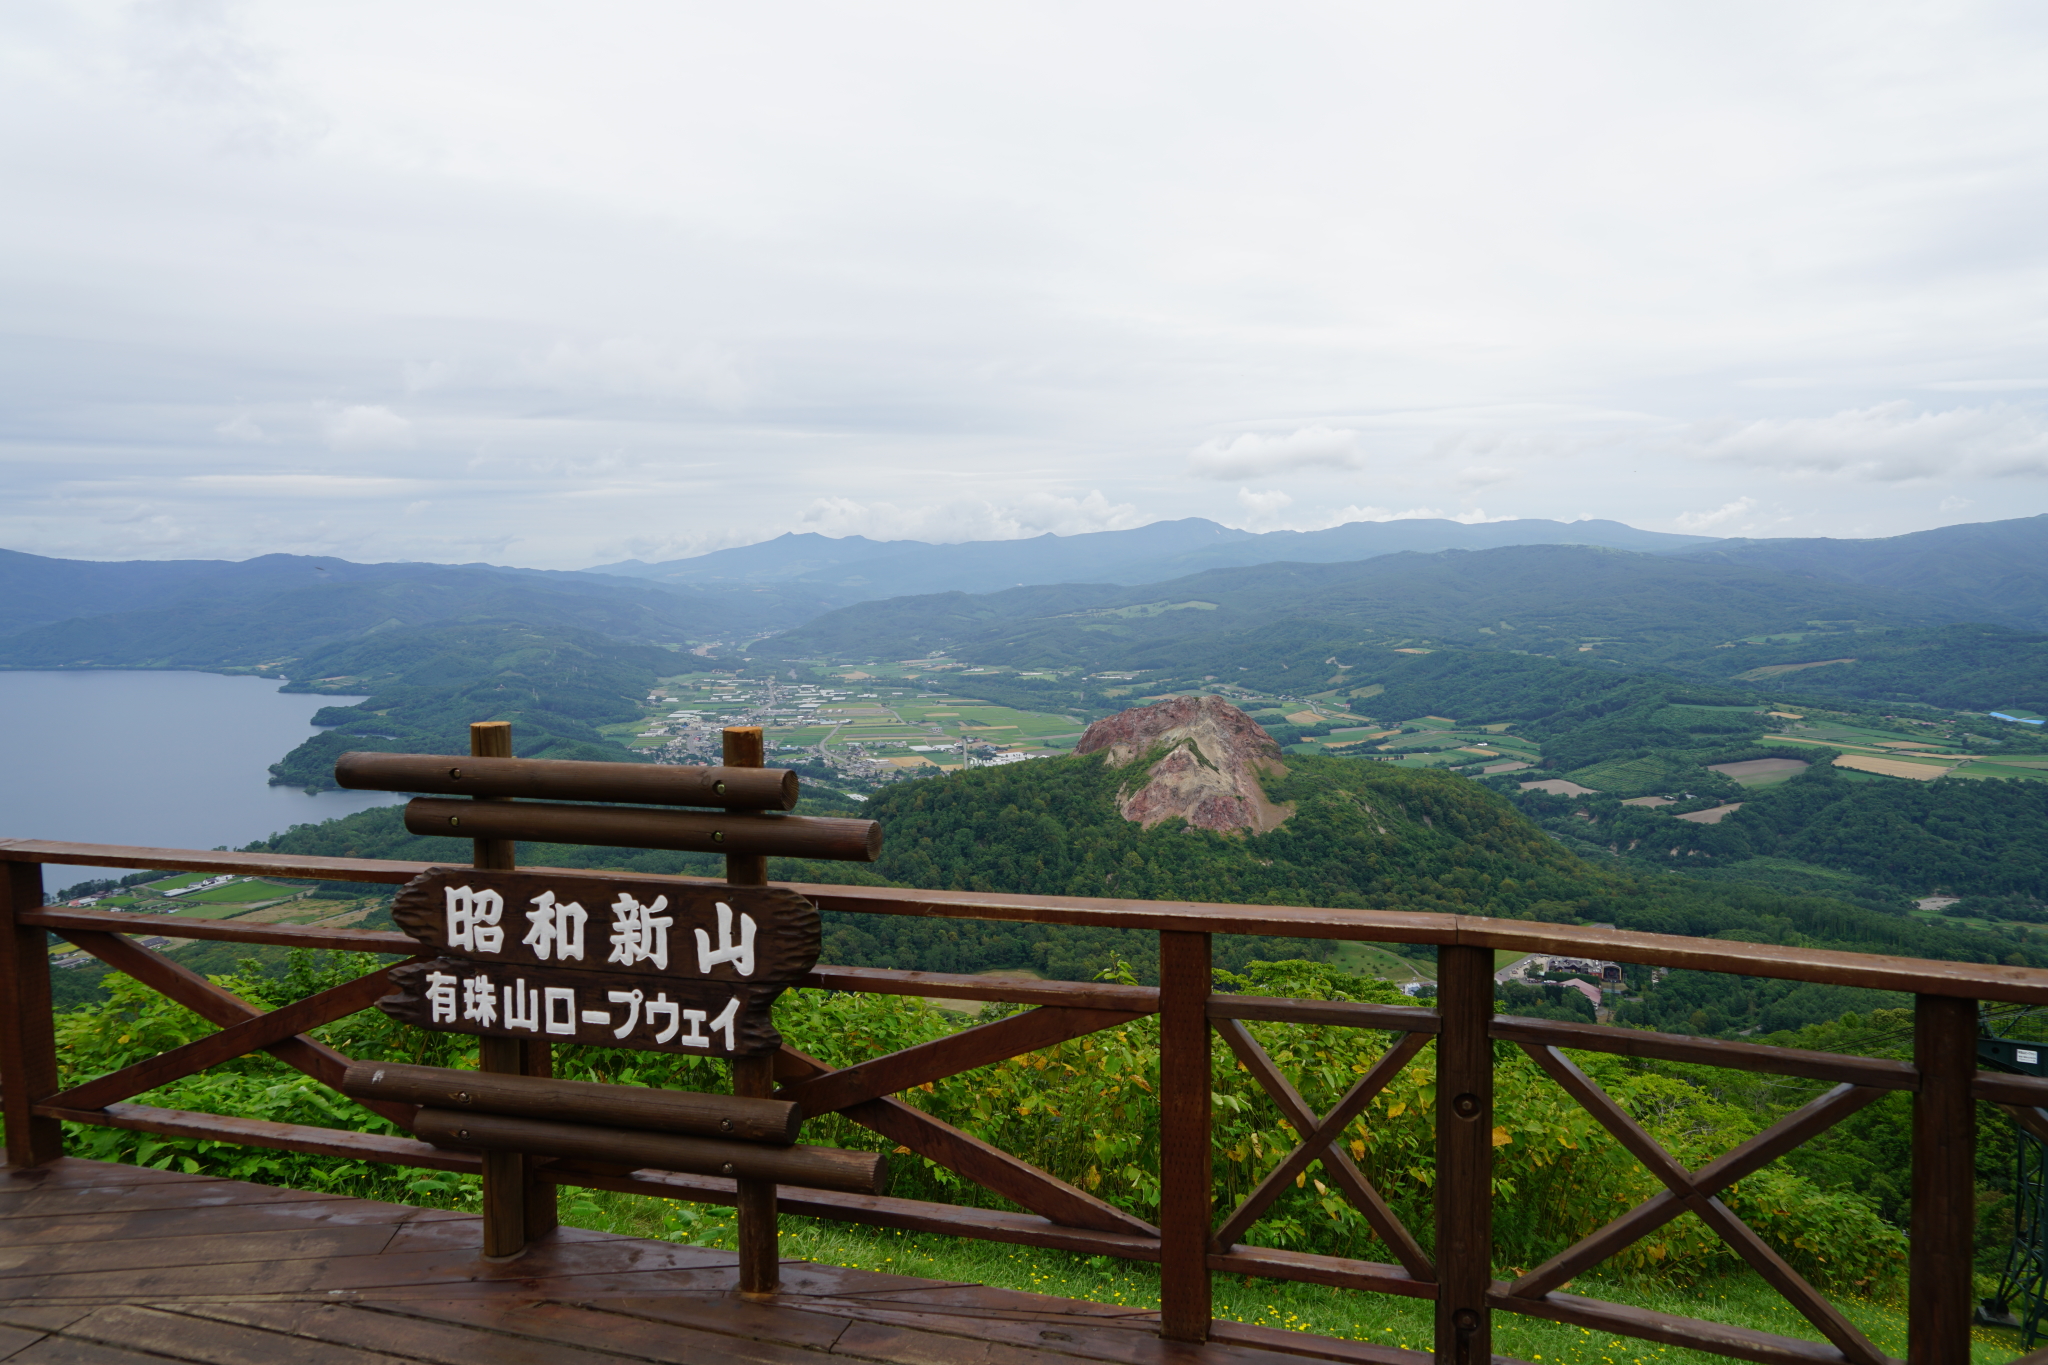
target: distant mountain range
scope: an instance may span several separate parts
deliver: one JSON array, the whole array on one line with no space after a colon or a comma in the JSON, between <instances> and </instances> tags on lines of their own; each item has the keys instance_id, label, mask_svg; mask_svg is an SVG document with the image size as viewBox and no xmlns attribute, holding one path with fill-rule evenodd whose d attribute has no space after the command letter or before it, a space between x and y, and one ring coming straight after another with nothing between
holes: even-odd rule
<instances>
[{"instance_id":1,"label":"distant mountain range","mask_svg":"<svg viewBox=\"0 0 2048 1365\"><path fill-rule=\"evenodd\" d=\"M1545 544L1580 545L1668 553L1714 542L1712 538L1643 531L1614 521L1590 520L1568 523L1533 518L1472 524L1440 519L1357 522L1313 532L1247 532L1193 517L1126 530L1060 536L1049 533L1030 539L939 544L792 533L764 542L651 565L634 559L598 567L589 572L674 585L803 584L858 601L929 592L936 585L975 594L1034 584L1079 583L1143 584L1179 578L1205 570L1282 562L1322 564L1357 561L1395 553Z\"/></svg>"},{"instance_id":2,"label":"distant mountain range","mask_svg":"<svg viewBox=\"0 0 2048 1365\"><path fill-rule=\"evenodd\" d=\"M1580 655L1635 666L1669 661L1740 638L1815 630L1932 629L1970 621L2025 631L2048 627L2048 515L1873 539L1716 539L1641 531L1612 521L1366 522L1316 532L1252 534L1194 518L1117 532L945 545L797 535L656 566L630 562L582 572L548 572L483 565L358 564L332 557L272 555L246 561L69 561L0 550L0 667L274 668L382 632L494 622L543 631L574 630L635 646L746 648L763 658L904 658L948 651L984 662L1195 672L1280 666L1297 652L1362 647L1466 647Z\"/></svg>"},{"instance_id":3,"label":"distant mountain range","mask_svg":"<svg viewBox=\"0 0 2048 1365\"><path fill-rule=\"evenodd\" d=\"M1134 587L1080 583L1018 588L987 594L951 592L860 603L831 612L755 647L758 656L786 658L901 659L942 653L979 663L1040 667L1199 669L1205 656L1234 667L1255 662L1235 657L1282 628L1295 635L1311 626L1329 646L1501 648L1543 654L1588 654L1628 664L1653 663L1669 651L1767 633L1807 630L1815 622L1894 627L1922 626L1955 619L1934 602L1901 592L1760 566L1578 546L1540 545L1429 554L1407 553L1337 564L1280 563L1216 570Z\"/></svg>"},{"instance_id":4,"label":"distant mountain range","mask_svg":"<svg viewBox=\"0 0 2048 1365\"><path fill-rule=\"evenodd\" d=\"M413 563L359 564L337 558L276 554L245 561L133 561L105 563L56 559L0 550L0 667L251 667L384 630L442 622L487 619L578 629L633 642L680 644L748 638L806 620L839 601L806 588L742 588L660 584L574 572L550 572L492 566Z\"/></svg>"}]
</instances>

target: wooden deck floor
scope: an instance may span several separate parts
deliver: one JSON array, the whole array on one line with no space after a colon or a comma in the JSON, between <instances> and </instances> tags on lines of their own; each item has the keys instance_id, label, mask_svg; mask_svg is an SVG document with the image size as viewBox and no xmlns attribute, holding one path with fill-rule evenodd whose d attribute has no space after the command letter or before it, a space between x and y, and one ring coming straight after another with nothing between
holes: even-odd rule
<instances>
[{"instance_id":1,"label":"wooden deck floor","mask_svg":"<svg viewBox=\"0 0 2048 1365\"><path fill-rule=\"evenodd\" d=\"M1180 1362L1184 1365L1304 1365L1304 1357L1376 1365L1429 1365L1425 1355L1219 1322L1219 1339L1198 1347L1160 1342L1153 1313L1003 1290L788 1261L781 1293L770 1303L739 1300L729 1253L566 1228L512 1263L481 1261L476 1217L72 1159L37 1172L0 1172L0 1360L12 1365L139 1365L164 1359L226 1365L369 1365L396 1361L475 1365L616 1365L625 1360L703 1365L824 1365L828 1358L921 1365L1027 1365L1034 1362Z\"/></svg>"}]
</instances>

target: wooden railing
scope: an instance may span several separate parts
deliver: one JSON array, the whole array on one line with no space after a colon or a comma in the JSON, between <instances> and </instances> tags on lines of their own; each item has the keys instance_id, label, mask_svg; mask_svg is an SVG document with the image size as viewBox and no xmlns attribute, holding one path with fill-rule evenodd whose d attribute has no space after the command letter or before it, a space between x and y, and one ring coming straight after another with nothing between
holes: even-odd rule
<instances>
[{"instance_id":1,"label":"wooden railing","mask_svg":"<svg viewBox=\"0 0 2048 1365\"><path fill-rule=\"evenodd\" d=\"M1716 1196L1891 1090L1913 1094L1908 1359L1915 1365L1962 1365L1969 1359L1976 1102L1992 1102L2048 1137L2048 1082L1976 1071L1977 1001L2048 1003L2048 972L1424 913L1196 904L798 884L825 911L1134 928L1160 933L1161 986L991 981L987 978L820 965L804 987L1018 1003L1036 1008L839 1070L787 1048L776 1058L776 1081L811 1114L838 1112L1017 1205L1024 1213L780 1186L782 1212L1158 1262L1164 1337L1199 1342L1211 1329L1211 1272L1294 1280L1434 1300L1436 1357L1447 1365L1484 1365L1492 1355L1492 1313L1502 1310L1773 1365L1882 1365L1889 1359ZM385 995L387 969L265 1013L134 940L140 935L369 952L414 959L420 946L405 935L45 907L41 863L404 883L428 863L223 853L18 840L0 842L1 1074L9 1165L28 1168L61 1156L61 1120L457 1171L479 1171L480 1158L406 1138L158 1109L127 1100L173 1079L260 1050L333 1086L350 1060L307 1035ZM895 1098L899 1092L1154 1013L1160 1015L1160 1224L1156 1227ZM1493 1014L1493 953L1501 949L1908 992L1916 1002L1912 1063ZM1517 1279L1495 1280L1492 1252L1493 1043L1518 1045L1666 1187L1663 1191ZM1696 1170L1674 1159L1565 1054L1568 1048L1830 1081L1835 1088ZM1687 1211L1706 1223L1815 1327L1817 1342L1562 1293L1574 1277ZM54 933L219 1025L217 1034L60 1091L50 1007L48 933ZM1435 945L1440 986L1434 1008L1212 994L1209 945L1215 933ZM1403 1224L1336 1139L1393 1077L1433 1041L1437 1105L1433 1255ZM1236 1209L1217 1217L1211 1183L1211 1046L1219 1036L1304 1138ZM1285 1187L1317 1161L1396 1258L1379 1263L1247 1245L1240 1240ZM1400 1039L1327 1113L1315 1113L1245 1026L1259 1020L1392 1030ZM731 1204L734 1180L645 1170L622 1174L561 1159L539 1168L549 1182ZM408 1107L371 1101L367 1107L408 1128Z\"/></svg>"}]
</instances>

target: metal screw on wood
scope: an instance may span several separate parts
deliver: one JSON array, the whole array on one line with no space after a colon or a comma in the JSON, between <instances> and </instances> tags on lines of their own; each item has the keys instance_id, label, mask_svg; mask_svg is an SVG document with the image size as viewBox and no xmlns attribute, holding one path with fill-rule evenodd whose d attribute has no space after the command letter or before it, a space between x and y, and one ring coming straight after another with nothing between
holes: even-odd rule
<instances>
[{"instance_id":1,"label":"metal screw on wood","mask_svg":"<svg viewBox=\"0 0 2048 1365\"><path fill-rule=\"evenodd\" d=\"M733 1121L729 1118L720 1119L720 1126L722 1131L729 1132L733 1131L734 1127Z\"/></svg>"},{"instance_id":2,"label":"metal screw on wood","mask_svg":"<svg viewBox=\"0 0 2048 1365\"><path fill-rule=\"evenodd\" d=\"M452 779L460 779L462 775L462 770L458 767L449 769L449 774Z\"/></svg>"},{"instance_id":3,"label":"metal screw on wood","mask_svg":"<svg viewBox=\"0 0 2048 1365\"><path fill-rule=\"evenodd\" d=\"M1471 1119L1478 1117L1482 1107L1478 1098L1470 1093L1457 1095L1452 1103L1453 1112L1460 1118Z\"/></svg>"}]
</instances>

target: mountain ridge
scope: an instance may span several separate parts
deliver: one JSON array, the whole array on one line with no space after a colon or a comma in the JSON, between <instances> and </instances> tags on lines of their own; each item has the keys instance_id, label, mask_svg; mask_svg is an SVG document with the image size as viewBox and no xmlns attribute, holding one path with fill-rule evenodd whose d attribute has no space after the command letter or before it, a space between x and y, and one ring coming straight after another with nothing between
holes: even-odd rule
<instances>
[{"instance_id":1,"label":"mountain ridge","mask_svg":"<svg viewBox=\"0 0 2048 1365\"><path fill-rule=\"evenodd\" d=\"M1438 518L1411 518L1382 522L1354 522L1316 531L1248 532L1200 518L1184 518L1123 530L951 544L824 537L816 533L786 533L769 541L656 564L628 561L587 571L671 583L803 582L872 599L903 595L942 581L968 592L1067 582L1109 582L1127 585L1166 580L1211 568L1245 567L1266 562L1335 563L1409 551L1494 548L1520 544L1580 544L1673 553L1713 541L1709 537L1653 532L1598 518L1566 523L1539 518L1470 523Z\"/></svg>"}]
</instances>

